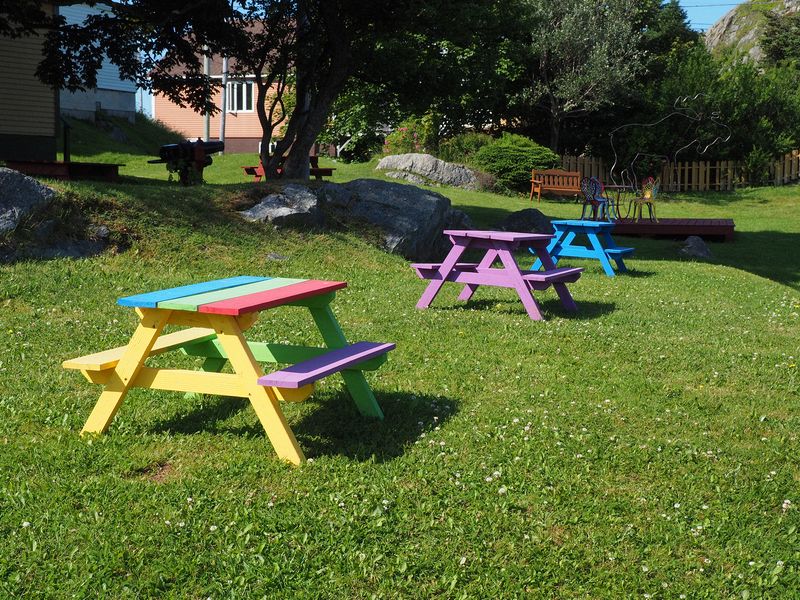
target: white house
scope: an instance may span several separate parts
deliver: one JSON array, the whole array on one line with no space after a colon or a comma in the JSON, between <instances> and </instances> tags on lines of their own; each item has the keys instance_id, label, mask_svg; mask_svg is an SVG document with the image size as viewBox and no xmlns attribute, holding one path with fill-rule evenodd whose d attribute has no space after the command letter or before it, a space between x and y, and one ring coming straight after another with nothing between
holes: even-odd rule
<instances>
[{"instance_id":1,"label":"white house","mask_svg":"<svg viewBox=\"0 0 800 600\"><path fill-rule=\"evenodd\" d=\"M98 108L107 114L127 118L131 123L135 120L136 106L136 86L133 82L120 79L118 68L105 59L97 75L97 87L86 91L70 92L64 89L59 93L60 113L82 119L94 120ZM82 24L87 16L103 12L104 6L71 5L59 7L59 14L63 16L69 24Z\"/></svg>"}]
</instances>

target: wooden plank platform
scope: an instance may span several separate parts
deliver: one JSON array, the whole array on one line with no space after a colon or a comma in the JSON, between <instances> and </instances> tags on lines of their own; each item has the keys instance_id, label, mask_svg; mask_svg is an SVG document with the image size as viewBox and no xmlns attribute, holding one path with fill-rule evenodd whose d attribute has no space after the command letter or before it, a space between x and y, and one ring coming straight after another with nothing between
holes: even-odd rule
<instances>
[{"instance_id":1,"label":"wooden plank platform","mask_svg":"<svg viewBox=\"0 0 800 600\"><path fill-rule=\"evenodd\" d=\"M735 222L731 219L668 219L660 218L657 222L644 219L637 222L631 219L619 219L615 221L614 235L656 237L663 237L684 238L692 235L716 241L733 241Z\"/></svg>"}]
</instances>

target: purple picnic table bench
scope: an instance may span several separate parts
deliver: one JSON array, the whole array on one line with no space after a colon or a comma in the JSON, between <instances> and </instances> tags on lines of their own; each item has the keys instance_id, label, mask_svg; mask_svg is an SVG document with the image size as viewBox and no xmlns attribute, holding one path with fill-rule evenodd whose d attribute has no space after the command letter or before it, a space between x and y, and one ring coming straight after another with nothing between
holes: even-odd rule
<instances>
[{"instance_id":1,"label":"purple picnic table bench","mask_svg":"<svg viewBox=\"0 0 800 600\"><path fill-rule=\"evenodd\" d=\"M577 307L566 285L576 281L581 276L582 268L556 268L546 247L554 235L548 234L470 230L444 230L444 235L448 235L453 246L445 259L440 263L416 263L411 265L420 277L431 281L416 306L420 309L428 308L446 281L465 284L458 298L467 302L481 285L512 288L516 290L530 318L537 321L543 319L539 306L533 295L533 290L543 290L553 286L566 310L576 311ZM545 267L543 271L520 270L512 253L521 246L532 249ZM475 249L484 250L484 257L477 263L457 262L466 251ZM501 268L492 267L498 259L503 264Z\"/></svg>"}]
</instances>

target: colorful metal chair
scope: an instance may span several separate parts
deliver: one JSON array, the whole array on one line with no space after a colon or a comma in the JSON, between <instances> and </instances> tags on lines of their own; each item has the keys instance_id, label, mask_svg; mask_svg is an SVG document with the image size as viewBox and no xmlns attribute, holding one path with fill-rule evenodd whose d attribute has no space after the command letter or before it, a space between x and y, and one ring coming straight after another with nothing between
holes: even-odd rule
<instances>
[{"instance_id":1,"label":"colorful metal chair","mask_svg":"<svg viewBox=\"0 0 800 600\"><path fill-rule=\"evenodd\" d=\"M633 199L629 205L628 214L633 207L633 217L636 222L643 218L642 206L646 205L648 209L649 219L658 223L655 206L655 201L659 191L660 183L660 178L647 177L642 183L642 191L641 195Z\"/></svg>"},{"instance_id":2,"label":"colorful metal chair","mask_svg":"<svg viewBox=\"0 0 800 600\"><path fill-rule=\"evenodd\" d=\"M611 221L611 212L613 212L613 206L609 199L602 196L603 192L603 184L595 177L588 178L584 177L581 182L581 191L584 197L584 201L581 216L581 220L586 219L587 208L590 208L591 220L604 220Z\"/></svg>"}]
</instances>

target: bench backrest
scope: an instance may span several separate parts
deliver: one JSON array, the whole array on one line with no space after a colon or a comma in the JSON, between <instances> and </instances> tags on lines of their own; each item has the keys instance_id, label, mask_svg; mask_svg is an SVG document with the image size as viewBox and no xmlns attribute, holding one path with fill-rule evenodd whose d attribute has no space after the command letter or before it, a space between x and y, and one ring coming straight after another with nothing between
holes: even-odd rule
<instances>
[{"instance_id":1,"label":"bench backrest","mask_svg":"<svg viewBox=\"0 0 800 600\"><path fill-rule=\"evenodd\" d=\"M546 170L532 170L532 178L540 182L544 187L580 189L580 184L581 176L580 172L565 171L560 169L548 169Z\"/></svg>"}]
</instances>

